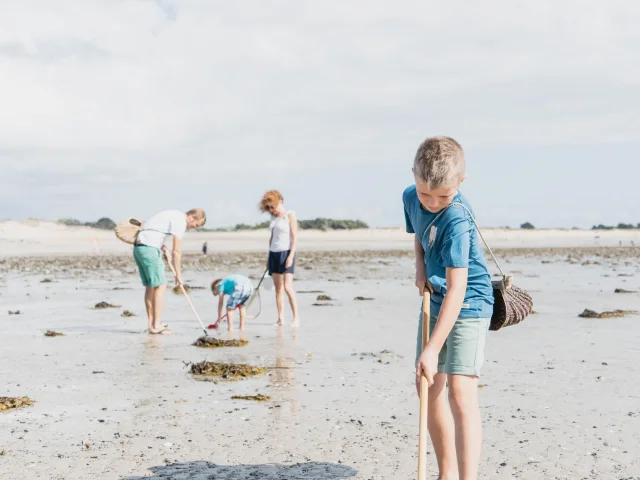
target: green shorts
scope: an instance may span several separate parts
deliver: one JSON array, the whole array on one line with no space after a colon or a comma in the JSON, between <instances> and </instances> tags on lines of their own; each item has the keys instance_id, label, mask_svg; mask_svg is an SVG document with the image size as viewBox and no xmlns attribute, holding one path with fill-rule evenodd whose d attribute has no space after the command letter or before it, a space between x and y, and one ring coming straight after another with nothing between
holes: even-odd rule
<instances>
[{"instance_id":1,"label":"green shorts","mask_svg":"<svg viewBox=\"0 0 640 480\"><path fill-rule=\"evenodd\" d=\"M134 245L133 255L139 270L140 275L143 285L147 287L157 287L166 284L165 271L165 266L161 250L155 247L144 245Z\"/></svg>"},{"instance_id":2,"label":"green shorts","mask_svg":"<svg viewBox=\"0 0 640 480\"><path fill-rule=\"evenodd\" d=\"M486 338L490 323L490 318L458 318L447 338L439 354L438 363L438 373L473 376L479 376L481 368L484 362L484 350ZM416 365L422 350L422 323L423 315L421 310L419 318L416 353ZM430 334L434 329L438 318L431 317L430 322Z\"/></svg>"}]
</instances>

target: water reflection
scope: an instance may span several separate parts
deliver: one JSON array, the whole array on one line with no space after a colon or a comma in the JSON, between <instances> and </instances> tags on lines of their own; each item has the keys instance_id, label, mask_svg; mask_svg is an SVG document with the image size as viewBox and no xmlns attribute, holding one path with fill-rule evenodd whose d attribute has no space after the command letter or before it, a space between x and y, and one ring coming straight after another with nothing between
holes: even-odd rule
<instances>
[{"instance_id":1,"label":"water reflection","mask_svg":"<svg viewBox=\"0 0 640 480\"><path fill-rule=\"evenodd\" d=\"M289 329L280 327L277 332L277 336L275 342L275 368L271 373L269 380L275 390L279 392L283 405L289 405L289 413L296 417L300 414L300 402L298 396L298 384L296 374L296 368L295 354L298 343L298 329ZM282 417L284 407L274 409L278 417Z\"/></svg>"}]
</instances>

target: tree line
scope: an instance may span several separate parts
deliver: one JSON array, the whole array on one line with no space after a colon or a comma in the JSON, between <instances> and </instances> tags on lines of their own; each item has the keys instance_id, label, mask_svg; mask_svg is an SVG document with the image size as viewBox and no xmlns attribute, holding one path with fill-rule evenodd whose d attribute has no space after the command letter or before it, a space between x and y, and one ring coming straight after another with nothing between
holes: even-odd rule
<instances>
[{"instance_id":1,"label":"tree line","mask_svg":"<svg viewBox=\"0 0 640 480\"><path fill-rule=\"evenodd\" d=\"M369 228L368 224L359 220L340 220L325 218L319 218L310 220L298 220L299 228L304 229L314 229L326 231L329 230L340 230L365 229ZM76 219L70 218L61 218L58 223L70 226L84 226L108 230L112 230L116 227L116 223L108 218L104 217L95 222L82 222ZM217 228L213 229L203 228L198 229L198 231L236 231L265 229L269 228L270 222L266 221L252 225L241 223L229 228Z\"/></svg>"},{"instance_id":2,"label":"tree line","mask_svg":"<svg viewBox=\"0 0 640 480\"><path fill-rule=\"evenodd\" d=\"M309 220L298 220L299 228L304 230L310 229L326 231L331 230L369 229L368 223L358 220L341 220L325 218L317 218ZM76 219L70 218L61 218L58 223L70 226L84 226L108 230L112 230L116 227L116 223L109 218L104 217L94 222L82 222ZM201 228L197 231L240 231L266 229L269 228L270 221L267 221L251 225L243 223L238 224L233 227L209 229L207 228ZM601 224L592 226L591 230L636 229L640 229L640 223L635 224L629 223L620 223L616 225L605 225ZM535 227L531 222L526 222L520 225L520 229L535 229Z\"/></svg>"}]
</instances>

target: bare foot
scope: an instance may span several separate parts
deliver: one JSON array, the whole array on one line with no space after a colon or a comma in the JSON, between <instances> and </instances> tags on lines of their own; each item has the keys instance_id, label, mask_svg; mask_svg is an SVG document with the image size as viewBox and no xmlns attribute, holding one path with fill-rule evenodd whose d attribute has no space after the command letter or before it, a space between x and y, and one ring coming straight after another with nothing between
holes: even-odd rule
<instances>
[{"instance_id":1,"label":"bare foot","mask_svg":"<svg viewBox=\"0 0 640 480\"><path fill-rule=\"evenodd\" d=\"M296 319L291 325L291 327L296 328L300 326L300 321Z\"/></svg>"},{"instance_id":2,"label":"bare foot","mask_svg":"<svg viewBox=\"0 0 640 480\"><path fill-rule=\"evenodd\" d=\"M276 326L284 326L284 321L282 319L278 319L277 324L276 322Z\"/></svg>"},{"instance_id":3,"label":"bare foot","mask_svg":"<svg viewBox=\"0 0 640 480\"><path fill-rule=\"evenodd\" d=\"M152 334L169 334L174 333L169 330L170 329L164 328L160 328L162 329L149 329L149 333Z\"/></svg>"}]
</instances>

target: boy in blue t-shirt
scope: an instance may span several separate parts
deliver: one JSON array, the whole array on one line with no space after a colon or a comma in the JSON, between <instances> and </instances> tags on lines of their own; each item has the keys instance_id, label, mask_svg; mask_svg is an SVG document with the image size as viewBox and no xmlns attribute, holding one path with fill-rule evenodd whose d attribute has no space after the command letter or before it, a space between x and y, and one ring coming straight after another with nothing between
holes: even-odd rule
<instances>
[{"instance_id":1,"label":"boy in blue t-shirt","mask_svg":"<svg viewBox=\"0 0 640 480\"><path fill-rule=\"evenodd\" d=\"M210 287L214 296L219 296L218 309L218 321L213 325L217 326L223 317L222 313L224 305L224 296L228 295L226 314L229 332L233 330L232 311L239 307L239 312L240 322L239 326L240 330L244 330L245 316L246 312L245 305L250 299L254 289L250 279L241 275L231 275L214 281Z\"/></svg>"},{"instance_id":2,"label":"boy in blue t-shirt","mask_svg":"<svg viewBox=\"0 0 640 480\"><path fill-rule=\"evenodd\" d=\"M404 190L403 199L407 233L415 233L416 285L421 296L426 286L432 292L430 310L430 339L422 353L422 311L420 316L417 340L416 369L416 385L419 393L420 377L426 375L429 386L429 398L428 426L438 463L440 479L453 479L456 471L461 479L477 479L482 437L480 412L478 401L478 378L484 358L484 346L493 310L493 292L490 276L471 216L473 212L468 201L458 190L466 175L463 149L454 139L447 137L430 137L419 146L413 165L415 184ZM446 391L447 383L449 388L448 405Z\"/></svg>"}]
</instances>

